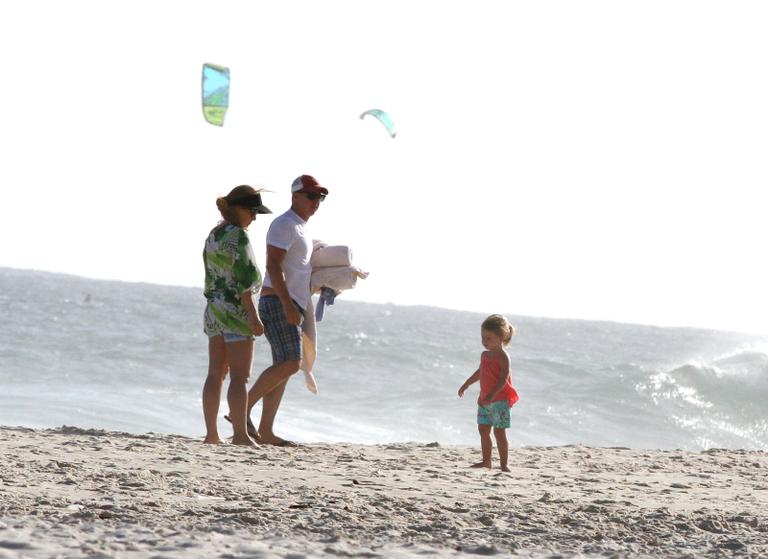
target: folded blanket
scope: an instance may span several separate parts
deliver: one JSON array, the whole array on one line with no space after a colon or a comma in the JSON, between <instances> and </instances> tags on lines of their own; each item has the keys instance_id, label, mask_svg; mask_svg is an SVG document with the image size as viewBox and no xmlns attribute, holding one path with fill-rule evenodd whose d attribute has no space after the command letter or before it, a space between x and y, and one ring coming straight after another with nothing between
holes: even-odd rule
<instances>
[{"instance_id":1,"label":"folded blanket","mask_svg":"<svg viewBox=\"0 0 768 559\"><path fill-rule=\"evenodd\" d=\"M358 278L366 278L368 274L353 266L334 266L330 267L313 268L310 283L310 289L313 294L317 292L323 287L327 287L332 289L338 293L355 287Z\"/></svg>"},{"instance_id":2,"label":"folded blanket","mask_svg":"<svg viewBox=\"0 0 768 559\"><path fill-rule=\"evenodd\" d=\"M333 245L329 246L325 245L314 249L311 258L310 262L313 269L326 267L347 266L352 266L352 252L349 247L341 245Z\"/></svg>"}]
</instances>

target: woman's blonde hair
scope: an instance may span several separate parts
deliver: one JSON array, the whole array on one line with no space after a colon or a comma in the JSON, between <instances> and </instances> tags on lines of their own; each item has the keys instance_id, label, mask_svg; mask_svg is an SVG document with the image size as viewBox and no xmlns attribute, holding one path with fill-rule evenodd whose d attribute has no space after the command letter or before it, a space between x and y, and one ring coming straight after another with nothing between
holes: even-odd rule
<instances>
[{"instance_id":1,"label":"woman's blonde hair","mask_svg":"<svg viewBox=\"0 0 768 559\"><path fill-rule=\"evenodd\" d=\"M216 199L216 205L223 219L231 223L235 220L234 206L230 206L227 197L223 196Z\"/></svg>"},{"instance_id":2,"label":"woman's blonde hair","mask_svg":"<svg viewBox=\"0 0 768 559\"><path fill-rule=\"evenodd\" d=\"M501 337L504 346L509 345L511 338L515 335L516 331L515 329L503 315L498 314L494 314L487 317L483 322L480 329L495 333Z\"/></svg>"},{"instance_id":3,"label":"woman's blonde hair","mask_svg":"<svg viewBox=\"0 0 768 559\"><path fill-rule=\"evenodd\" d=\"M222 218L231 223L233 223L235 219L235 212L234 208L238 206L237 201L249 196L260 193L261 189L256 189L248 185L239 185L231 190L226 196L221 196L216 199L216 205L222 216Z\"/></svg>"}]
</instances>

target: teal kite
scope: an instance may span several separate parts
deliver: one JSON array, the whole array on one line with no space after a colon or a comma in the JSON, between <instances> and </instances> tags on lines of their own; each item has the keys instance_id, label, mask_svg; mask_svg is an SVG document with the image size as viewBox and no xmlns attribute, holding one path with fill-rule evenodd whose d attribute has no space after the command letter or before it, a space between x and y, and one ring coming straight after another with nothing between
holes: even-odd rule
<instances>
[{"instance_id":1,"label":"teal kite","mask_svg":"<svg viewBox=\"0 0 768 559\"><path fill-rule=\"evenodd\" d=\"M370 115L374 117L380 121L385 127L392 138L396 138L396 133L393 122L387 113L379 109L371 109L364 112L360 115L360 119L363 119L366 115Z\"/></svg>"},{"instance_id":2,"label":"teal kite","mask_svg":"<svg viewBox=\"0 0 768 559\"><path fill-rule=\"evenodd\" d=\"M202 80L202 99L204 118L211 124L218 126L223 126L225 115L228 107L229 97L230 75L229 68L207 63L203 65Z\"/></svg>"}]
</instances>

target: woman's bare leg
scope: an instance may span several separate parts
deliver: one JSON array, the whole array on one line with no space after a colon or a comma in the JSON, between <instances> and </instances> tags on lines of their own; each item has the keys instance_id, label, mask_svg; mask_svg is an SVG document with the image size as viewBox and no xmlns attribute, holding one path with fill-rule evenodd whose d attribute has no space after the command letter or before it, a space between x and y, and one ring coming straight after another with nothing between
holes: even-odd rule
<instances>
[{"instance_id":1,"label":"woman's bare leg","mask_svg":"<svg viewBox=\"0 0 768 559\"><path fill-rule=\"evenodd\" d=\"M230 371L230 382L227 397L230 411L229 416L233 426L234 435L232 440L233 444L255 446L254 441L249 437L246 426L248 397L247 384L251 371L254 344L252 340L245 340L226 344L227 355Z\"/></svg>"},{"instance_id":2,"label":"woman's bare leg","mask_svg":"<svg viewBox=\"0 0 768 559\"><path fill-rule=\"evenodd\" d=\"M222 442L218 433L217 422L221 396L222 385L228 371L225 346L223 336L211 336L209 340L209 363L208 374L203 389L202 400L204 417L206 428L206 436L203 442L211 444L218 444Z\"/></svg>"}]
</instances>

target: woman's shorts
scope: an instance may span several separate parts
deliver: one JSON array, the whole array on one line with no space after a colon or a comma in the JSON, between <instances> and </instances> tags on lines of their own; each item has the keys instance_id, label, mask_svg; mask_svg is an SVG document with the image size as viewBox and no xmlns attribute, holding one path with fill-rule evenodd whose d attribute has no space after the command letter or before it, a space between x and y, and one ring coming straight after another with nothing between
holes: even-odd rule
<instances>
[{"instance_id":1,"label":"woman's shorts","mask_svg":"<svg viewBox=\"0 0 768 559\"><path fill-rule=\"evenodd\" d=\"M204 324L204 331L209 338L217 336L223 336L226 343L254 340L254 336L245 334L237 333L231 331L227 331L228 326L218 319L212 306L209 302L205 308L203 320Z\"/></svg>"},{"instance_id":2,"label":"woman's shorts","mask_svg":"<svg viewBox=\"0 0 768 559\"><path fill-rule=\"evenodd\" d=\"M225 343L228 343L244 341L251 341L254 339L253 336L246 336L238 334L232 333L223 333Z\"/></svg>"},{"instance_id":3,"label":"woman's shorts","mask_svg":"<svg viewBox=\"0 0 768 559\"><path fill-rule=\"evenodd\" d=\"M497 429L505 429L510 428L510 412L509 403L506 399L502 401L495 401L486 406L478 405L477 420L478 425L490 425Z\"/></svg>"},{"instance_id":4,"label":"woman's shorts","mask_svg":"<svg viewBox=\"0 0 768 559\"><path fill-rule=\"evenodd\" d=\"M225 333L215 334L208 334L208 338L212 338L216 336L223 336L225 343L229 343L245 341L253 341L255 337L251 336L246 336L238 334L226 332Z\"/></svg>"},{"instance_id":5,"label":"woman's shorts","mask_svg":"<svg viewBox=\"0 0 768 559\"><path fill-rule=\"evenodd\" d=\"M275 295L265 295L260 298L258 307L259 315L264 325L265 335L270 345L274 364L278 364L286 361L301 360L302 355L301 332L301 326L296 326L289 324L279 297ZM303 314L297 303L296 308Z\"/></svg>"}]
</instances>

